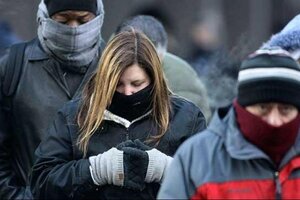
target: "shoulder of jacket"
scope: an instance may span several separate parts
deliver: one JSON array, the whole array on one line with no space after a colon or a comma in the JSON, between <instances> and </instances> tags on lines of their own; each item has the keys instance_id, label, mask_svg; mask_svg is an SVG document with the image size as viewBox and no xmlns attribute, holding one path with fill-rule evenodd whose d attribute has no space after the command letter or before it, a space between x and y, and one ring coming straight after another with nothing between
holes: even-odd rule
<instances>
[{"instance_id":1,"label":"shoulder of jacket","mask_svg":"<svg viewBox=\"0 0 300 200\"><path fill-rule=\"evenodd\" d=\"M39 38L35 38L30 41L28 41L27 46L26 52L28 60L32 61L41 60L49 59L49 55L44 51L38 39Z\"/></svg>"},{"instance_id":2,"label":"shoulder of jacket","mask_svg":"<svg viewBox=\"0 0 300 200\"><path fill-rule=\"evenodd\" d=\"M27 57L24 59L28 59L30 57L29 50L29 49L33 49L33 51L37 51L39 48L39 51L43 51L39 45L39 43L37 39L33 39L29 41L24 41L21 43L26 44L26 48L24 54L25 52L24 56ZM6 67L10 53L11 47L8 47L0 56L0 66L1 70ZM31 52L31 54L36 54L36 52Z\"/></svg>"},{"instance_id":3,"label":"shoulder of jacket","mask_svg":"<svg viewBox=\"0 0 300 200\"><path fill-rule=\"evenodd\" d=\"M178 110L184 110L185 112L192 113L201 112L201 109L192 102L189 100L181 96L174 94L172 94L170 98L171 100L172 109L175 111Z\"/></svg>"},{"instance_id":4,"label":"shoulder of jacket","mask_svg":"<svg viewBox=\"0 0 300 200\"><path fill-rule=\"evenodd\" d=\"M21 67L23 68L26 62L24 61L27 60L28 60L30 56L30 54L35 54L35 52L32 52L31 49L37 49L33 47L36 46L37 46L38 41L35 39L34 39L30 41L26 41L19 43L15 44L8 48L3 52L2 53L0 57L0 74L1 82L2 80L3 82L6 71L7 66L10 61L8 60L10 59L12 55L11 54L12 48L14 48L14 51L15 53L17 48L22 48L23 53L22 58L23 56L23 61L20 63L22 64ZM20 53L20 51L16 51L19 53ZM23 49L24 47L24 51Z\"/></svg>"},{"instance_id":5,"label":"shoulder of jacket","mask_svg":"<svg viewBox=\"0 0 300 200\"><path fill-rule=\"evenodd\" d=\"M207 129L204 130L190 137L185 141L181 144L176 153L177 154L184 159L189 159L192 157L199 155L204 155L202 154L208 155L210 151L215 151L218 147L219 146L223 144L224 140L219 135L214 133Z\"/></svg>"},{"instance_id":6,"label":"shoulder of jacket","mask_svg":"<svg viewBox=\"0 0 300 200\"><path fill-rule=\"evenodd\" d=\"M191 65L181 58L175 55L168 52L166 52L166 54L163 60L163 67L175 69L176 70L185 72L191 74L195 74L196 76L196 72L193 69Z\"/></svg>"},{"instance_id":7,"label":"shoulder of jacket","mask_svg":"<svg viewBox=\"0 0 300 200\"><path fill-rule=\"evenodd\" d=\"M193 80L200 80L196 72L191 65L181 58L175 55L168 52L167 52L164 58L162 63L163 69L166 74L166 77L173 78L170 76L173 76L178 77L176 76L183 77L188 77Z\"/></svg>"},{"instance_id":8,"label":"shoulder of jacket","mask_svg":"<svg viewBox=\"0 0 300 200\"><path fill-rule=\"evenodd\" d=\"M204 98L207 98L207 94L205 86L203 82L197 74L195 70L185 61L179 57L176 56L167 52L163 61L163 69L169 86L174 92L184 96L188 98L193 95L198 96L200 96Z\"/></svg>"}]
</instances>

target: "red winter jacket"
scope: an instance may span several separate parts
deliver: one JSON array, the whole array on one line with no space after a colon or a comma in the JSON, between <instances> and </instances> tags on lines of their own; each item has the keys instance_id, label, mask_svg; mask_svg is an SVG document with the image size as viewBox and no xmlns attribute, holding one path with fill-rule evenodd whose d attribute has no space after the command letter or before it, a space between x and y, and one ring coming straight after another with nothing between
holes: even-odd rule
<instances>
[{"instance_id":1,"label":"red winter jacket","mask_svg":"<svg viewBox=\"0 0 300 200\"><path fill-rule=\"evenodd\" d=\"M255 146L249 143L243 136L237 126L234 110L232 107L228 112L225 110L219 110L215 115L207 130L190 138L179 148L170 167L159 192L158 199L260 199L300 199L300 133L295 144L288 152L285 156L277 169L271 159L263 152Z\"/></svg>"}]
</instances>

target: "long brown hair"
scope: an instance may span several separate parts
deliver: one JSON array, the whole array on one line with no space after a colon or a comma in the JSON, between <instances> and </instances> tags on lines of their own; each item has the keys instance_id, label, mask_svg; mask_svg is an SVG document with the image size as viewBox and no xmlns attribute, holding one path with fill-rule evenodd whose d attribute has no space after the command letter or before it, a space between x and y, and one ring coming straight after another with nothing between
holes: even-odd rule
<instances>
[{"instance_id":1,"label":"long brown hair","mask_svg":"<svg viewBox=\"0 0 300 200\"><path fill-rule=\"evenodd\" d=\"M130 31L122 32L115 36L107 45L101 57L98 68L95 74L91 77L83 91L82 102L76 119L80 129L80 134L78 140L79 149L86 155L89 141L91 137L99 127L103 121L105 109L110 105L122 72L128 67L134 64L137 64L145 70L151 79L153 85L152 98L152 116L159 128L158 133L151 138L158 142L167 130L169 125L170 105L170 99L169 97L170 91L167 86L163 73L161 62L158 56L155 48L149 39L142 33L132 30Z\"/></svg>"}]
</instances>

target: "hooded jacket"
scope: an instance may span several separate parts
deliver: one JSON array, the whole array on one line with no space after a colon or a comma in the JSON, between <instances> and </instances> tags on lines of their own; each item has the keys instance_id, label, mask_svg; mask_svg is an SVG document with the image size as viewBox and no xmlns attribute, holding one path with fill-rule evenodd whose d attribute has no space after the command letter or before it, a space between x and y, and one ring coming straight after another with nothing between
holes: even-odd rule
<instances>
[{"instance_id":1,"label":"hooded jacket","mask_svg":"<svg viewBox=\"0 0 300 200\"><path fill-rule=\"evenodd\" d=\"M165 74L167 81L168 85L173 92L191 101L197 105L202 111L207 121L209 121L211 117L211 111L209 106L209 102L207 93L206 88L194 69L185 61L179 57L168 52L166 52L163 61L163 70Z\"/></svg>"},{"instance_id":2,"label":"hooded jacket","mask_svg":"<svg viewBox=\"0 0 300 200\"><path fill-rule=\"evenodd\" d=\"M102 153L116 146L123 141L139 139L144 142L150 135L155 135L157 129L155 123L149 115L144 116L130 122L120 117L116 121L113 117L105 115L105 119L102 125L90 139L86 158L78 148L77 143L79 129L75 120L80 100L69 102L59 113L57 118L50 128L47 136L40 145L36 151L37 160L33 168L31 183L31 188L35 197L39 199L138 199L155 199L160 185L159 183L154 183L146 184L146 188L141 191L137 191L111 185L97 186L93 183L89 170L89 157ZM173 96L171 102L171 112L169 128L158 144L155 148L168 155L172 156L181 143L193 134L202 130L206 127L205 119L199 108L193 104L179 97ZM154 144L148 144L153 147Z\"/></svg>"},{"instance_id":3,"label":"hooded jacket","mask_svg":"<svg viewBox=\"0 0 300 200\"><path fill-rule=\"evenodd\" d=\"M93 61L89 64L86 73L80 74L75 72L69 73L68 71L62 72L62 66L54 58L48 55L41 46L40 42L37 38L28 42L24 53L24 58L18 85L13 96L7 97L3 95L3 82L7 66L9 51L0 58L0 153L0 199L31 199L31 193L29 190L27 179L34 161L34 152L43 137L45 131L57 112L66 102L79 95L82 89L84 84L89 78L94 70L96 69L100 54L100 48ZM71 91L69 82L74 86ZM101 0L97 1L102 3Z\"/></svg>"},{"instance_id":4,"label":"hooded jacket","mask_svg":"<svg viewBox=\"0 0 300 200\"><path fill-rule=\"evenodd\" d=\"M282 160L278 169L266 154L255 146L248 142L243 136L237 126L234 108L227 109L220 109L214 116L210 125L207 130L191 138L182 145L177 152L167 174L159 192L158 199L260 199L300 199L300 194L299 186L300 182L300 133L295 143Z\"/></svg>"}]
</instances>

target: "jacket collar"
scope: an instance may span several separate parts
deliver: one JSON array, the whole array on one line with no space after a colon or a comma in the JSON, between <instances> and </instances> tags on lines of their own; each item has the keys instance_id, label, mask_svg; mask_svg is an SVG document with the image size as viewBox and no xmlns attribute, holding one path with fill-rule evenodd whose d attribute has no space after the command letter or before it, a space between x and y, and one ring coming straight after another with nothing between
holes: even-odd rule
<instances>
[{"instance_id":1,"label":"jacket collar","mask_svg":"<svg viewBox=\"0 0 300 200\"><path fill-rule=\"evenodd\" d=\"M223 108L216 111L208 128L210 130L216 134L224 140L224 144L227 151L231 157L241 160L256 159L262 159L262 158L266 159L271 160L264 152L259 149L254 145L250 143L244 138L239 129L236 122L236 118L234 109L231 105L231 107ZM285 164L295 156L300 154L300 133L299 133L296 140L295 145L290 149L281 162L280 167Z\"/></svg>"},{"instance_id":2,"label":"jacket collar","mask_svg":"<svg viewBox=\"0 0 300 200\"><path fill-rule=\"evenodd\" d=\"M144 118L149 115L153 111L151 110L149 111L143 115L137 118L132 121L131 122L126 119L116 115L107 110L105 110L104 113L104 120L112 121L119 124L123 125L125 128L129 128L131 125L137 121L138 121Z\"/></svg>"},{"instance_id":3,"label":"jacket collar","mask_svg":"<svg viewBox=\"0 0 300 200\"><path fill-rule=\"evenodd\" d=\"M235 112L232 106L224 109L223 108L216 111L210 124L209 129L220 136L224 141L225 147L230 156L237 159L241 160L245 160L259 158L264 158L269 159L267 155L255 146L248 142L243 136L237 126Z\"/></svg>"},{"instance_id":4,"label":"jacket collar","mask_svg":"<svg viewBox=\"0 0 300 200\"><path fill-rule=\"evenodd\" d=\"M41 60L45 60L50 58L48 54L44 51L38 39L39 38L35 38L32 42L33 44L28 56L28 60L31 61Z\"/></svg>"}]
</instances>

